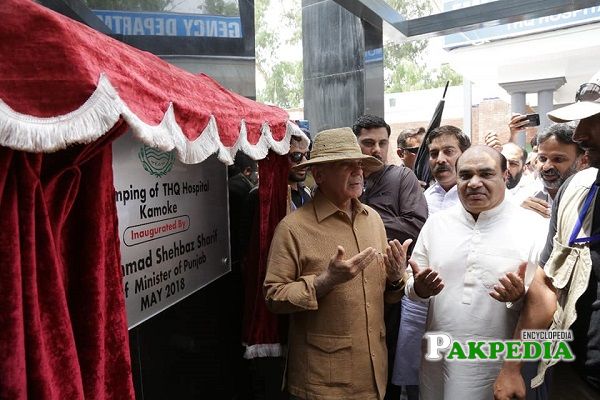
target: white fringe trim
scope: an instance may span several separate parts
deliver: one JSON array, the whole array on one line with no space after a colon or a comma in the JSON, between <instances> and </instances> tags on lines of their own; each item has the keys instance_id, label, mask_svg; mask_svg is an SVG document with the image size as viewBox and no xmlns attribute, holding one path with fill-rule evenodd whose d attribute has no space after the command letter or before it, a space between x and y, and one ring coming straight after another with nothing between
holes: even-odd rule
<instances>
[{"instance_id":1,"label":"white fringe trim","mask_svg":"<svg viewBox=\"0 0 600 400\"><path fill-rule=\"evenodd\" d=\"M266 121L263 125L261 137L256 145L251 145L248 141L245 121L241 119L239 138L232 147L225 147L220 139L215 119L212 115L208 124L200 136L194 141L188 140L177 123L171 102L161 122L155 126L145 124L121 99L105 74L101 74L95 91L81 107L74 111L57 117L41 118L27 115L16 112L0 99L0 145L21 151L49 153L64 149L73 144L86 144L96 140L108 132L116 123L121 115L130 127L135 137L145 144L163 151L175 150L178 158L182 163L191 164L200 163L216 152L219 160L228 165L232 164L238 150L257 160L264 158L270 149L279 154L286 154L289 150L291 136L298 136L306 145L310 141L294 122L287 121L286 135L279 143L273 139L270 127Z\"/></svg>"},{"instance_id":2,"label":"white fringe trim","mask_svg":"<svg viewBox=\"0 0 600 400\"><path fill-rule=\"evenodd\" d=\"M245 348L244 358L249 359L265 357L280 357L284 355L284 350L282 345L278 343L268 344L257 344L249 346L244 343Z\"/></svg>"}]
</instances>

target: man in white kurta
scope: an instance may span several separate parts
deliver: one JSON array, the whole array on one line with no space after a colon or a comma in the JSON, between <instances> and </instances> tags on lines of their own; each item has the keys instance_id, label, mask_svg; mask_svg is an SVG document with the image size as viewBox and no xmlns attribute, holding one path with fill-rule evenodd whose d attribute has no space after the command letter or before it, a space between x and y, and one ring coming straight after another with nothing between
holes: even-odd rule
<instances>
[{"instance_id":1,"label":"man in white kurta","mask_svg":"<svg viewBox=\"0 0 600 400\"><path fill-rule=\"evenodd\" d=\"M406 290L409 298L429 302L426 332L445 332L464 343L468 340L511 339L519 314L518 307L501 301L516 300L513 294L523 295L524 288L532 277L537 253L535 239L527 230L527 212L504 198L505 190L503 176L506 170L504 158L495 150L485 146L474 146L463 154L457 164L458 181L457 186L461 203L430 216L423 228L413 251L411 265L415 274L409 279ZM420 399L467 399L472 400L493 398L493 383L501 367L502 361L451 361L443 358L439 361L422 360L420 375ZM505 281L508 273L511 280ZM525 272L525 261L529 267ZM522 264L520 274L516 274Z\"/></svg>"},{"instance_id":2,"label":"man in white kurta","mask_svg":"<svg viewBox=\"0 0 600 400\"><path fill-rule=\"evenodd\" d=\"M429 216L440 211L451 207L459 203L457 187L457 177L455 168L457 159L470 145L470 139L458 128L446 125L436 129L429 134L426 143L430 154L429 165L436 182L425 191L424 195L428 206ZM407 394L407 400L419 400L419 369L421 357L421 342L425 328L428 309L427 302L415 301L405 296L402 300L401 318L392 379L392 384L404 387Z\"/></svg>"}]
</instances>

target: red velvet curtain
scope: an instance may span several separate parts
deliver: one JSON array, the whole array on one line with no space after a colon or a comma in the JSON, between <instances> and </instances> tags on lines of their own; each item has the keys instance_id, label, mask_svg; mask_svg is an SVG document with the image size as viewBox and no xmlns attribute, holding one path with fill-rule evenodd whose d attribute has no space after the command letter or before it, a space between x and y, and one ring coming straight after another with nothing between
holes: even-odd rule
<instances>
[{"instance_id":1,"label":"red velvet curtain","mask_svg":"<svg viewBox=\"0 0 600 400\"><path fill-rule=\"evenodd\" d=\"M266 307L262 288L264 283L268 253L275 228L280 221L285 217L287 208L287 181L289 166L286 155L278 155L270 151L267 157L259 162L260 183L259 188L259 211L256 216L254 224L259 228L254 230L248 248L244 271L245 296L243 334L242 341L248 345L281 343L285 341L286 332L282 326L282 320L276 315L271 313Z\"/></svg>"},{"instance_id":2,"label":"red velvet curtain","mask_svg":"<svg viewBox=\"0 0 600 400\"><path fill-rule=\"evenodd\" d=\"M2 305L0 315L0 399L129 399L134 397L124 301L121 280L117 217L114 196L111 141L125 130L124 124L119 123L112 131L94 143L74 147L52 154L31 154L0 147L0 293Z\"/></svg>"}]
</instances>

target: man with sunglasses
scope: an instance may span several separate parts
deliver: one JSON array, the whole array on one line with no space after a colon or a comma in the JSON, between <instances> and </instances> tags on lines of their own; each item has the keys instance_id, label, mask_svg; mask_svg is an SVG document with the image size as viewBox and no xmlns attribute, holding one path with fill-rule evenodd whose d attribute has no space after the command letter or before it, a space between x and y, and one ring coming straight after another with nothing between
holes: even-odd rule
<instances>
[{"instance_id":1,"label":"man with sunglasses","mask_svg":"<svg viewBox=\"0 0 600 400\"><path fill-rule=\"evenodd\" d=\"M401 131L397 139L397 153L403 162L404 166L414 171L414 166L419 147L421 144L426 130L422 127L416 129L406 129Z\"/></svg>"},{"instance_id":2,"label":"man with sunglasses","mask_svg":"<svg viewBox=\"0 0 600 400\"><path fill-rule=\"evenodd\" d=\"M311 200L311 194L309 189L303 184L306 179L308 170L305 168L295 169L294 167L301 163L302 161L310 159L309 145L293 135L290 144L290 149L288 153L288 161L290 169L288 177L289 197L289 211L293 211L300 207ZM308 131L303 130L307 136L310 136Z\"/></svg>"},{"instance_id":3,"label":"man with sunglasses","mask_svg":"<svg viewBox=\"0 0 600 400\"><path fill-rule=\"evenodd\" d=\"M364 170L365 182L365 189L360 201L375 209L383 220L388 240L396 239L402 242L408 239L415 241L428 215L427 204L418 180L412 171L406 167L387 164L390 131L390 127L383 118L372 115L363 115L357 119L353 126L353 131L356 136L361 149L362 153L377 158L385 165L382 169L375 171ZM385 311L386 335L387 346L389 350L388 359L389 372L388 377L388 389L386 397L390 399L400 397L399 388L391 384L392 370L394 365L402 304L396 303L387 306Z\"/></svg>"},{"instance_id":4,"label":"man with sunglasses","mask_svg":"<svg viewBox=\"0 0 600 400\"><path fill-rule=\"evenodd\" d=\"M575 355L575 362L557 364L551 387L551 395L557 388L568 394L555 398L596 399L600 397L600 202L598 196L600 157L600 71L592 78L591 82L581 85L576 95L575 103L548 113L550 119L558 123L579 120L572 139L584 148L592 167L576 173L562 185L555 197L546 246L540 258L540 264L533 282L530 286L514 337L519 339L522 329L572 330L574 340L569 344ZM506 360L495 384L494 394L496 399L525 399L525 384L521 375L521 363ZM530 382L534 388L543 383L545 371L559 360L541 361L537 376Z\"/></svg>"}]
</instances>

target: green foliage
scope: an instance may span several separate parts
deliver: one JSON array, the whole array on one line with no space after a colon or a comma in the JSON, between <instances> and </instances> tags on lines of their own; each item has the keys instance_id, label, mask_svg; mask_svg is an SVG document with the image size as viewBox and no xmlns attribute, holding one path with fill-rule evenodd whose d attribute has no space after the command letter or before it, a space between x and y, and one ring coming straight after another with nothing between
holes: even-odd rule
<instances>
[{"instance_id":1,"label":"green foliage","mask_svg":"<svg viewBox=\"0 0 600 400\"><path fill-rule=\"evenodd\" d=\"M440 69L432 69L428 70L418 63L411 62L408 60L401 60L395 67L389 71L389 75L386 75L385 80L386 87L385 90L388 93L404 92L420 90L443 87L450 80L450 86L454 86L462 84L462 76L458 74L447 64L443 64Z\"/></svg>"},{"instance_id":2,"label":"green foliage","mask_svg":"<svg viewBox=\"0 0 600 400\"><path fill-rule=\"evenodd\" d=\"M430 0L386 0L386 3L396 10L403 16L407 19L417 18L432 13L432 8Z\"/></svg>"},{"instance_id":3,"label":"green foliage","mask_svg":"<svg viewBox=\"0 0 600 400\"><path fill-rule=\"evenodd\" d=\"M385 92L390 93L420 90L441 87L449 80L451 85L458 85L462 83L462 77L445 64L438 69L430 67L423 58L423 54L428 44L426 40L419 40L401 44L389 42L384 45L384 70ZM432 10L430 0L411 1L405 0L389 0L388 3L407 18L415 18L430 14Z\"/></svg>"},{"instance_id":4,"label":"green foliage","mask_svg":"<svg viewBox=\"0 0 600 400\"><path fill-rule=\"evenodd\" d=\"M293 8L289 9L284 12L283 19L281 26L290 27L296 28L292 31L292 35L290 39L286 41L286 44L290 45L296 45L301 43L302 35L302 16L301 11L299 12L297 11L301 10L301 1L295 0L289 3L295 3Z\"/></svg>"},{"instance_id":5,"label":"green foliage","mask_svg":"<svg viewBox=\"0 0 600 400\"><path fill-rule=\"evenodd\" d=\"M403 92L427 89L444 86L446 81L450 81L451 86L462 84L462 76L457 73L447 64L441 65L439 69L428 66L426 60L423 59L423 53L427 46L427 41L415 41L402 44L392 43L387 43L384 47L384 71L385 91L388 93Z\"/></svg>"},{"instance_id":6,"label":"green foliage","mask_svg":"<svg viewBox=\"0 0 600 400\"><path fill-rule=\"evenodd\" d=\"M257 98L262 101L273 103L283 108L293 108L299 106L303 97L303 85L302 62L298 61L292 62L286 61L282 61L275 64L271 69L270 74L266 80L266 87L258 93Z\"/></svg>"},{"instance_id":7,"label":"green foliage","mask_svg":"<svg viewBox=\"0 0 600 400\"><path fill-rule=\"evenodd\" d=\"M299 107L303 96L303 86L302 63L280 60L280 51L283 46L291 46L300 43L302 35L301 24L300 0L274 0L286 5L281 21L269 21L266 15L272 0L255 0L256 52L256 68L266 81L266 87L257 94L257 99L263 102L272 103L285 108ZM440 87L450 80L451 85L460 85L463 79L446 64L437 69L429 66L423 56L428 43L424 40L400 44L387 42L384 46L384 76L386 92L399 92L419 90ZM387 0L389 4L407 18L415 18L432 13L430 0ZM281 33L282 26L290 33L287 39L283 39Z\"/></svg>"},{"instance_id":8,"label":"green foliage","mask_svg":"<svg viewBox=\"0 0 600 400\"><path fill-rule=\"evenodd\" d=\"M427 46L427 41L415 41L402 44L394 43L387 43L384 47L384 77L386 92L390 93L397 92L418 90L424 88L430 79L427 73L427 69L421 59L421 55Z\"/></svg>"},{"instance_id":9,"label":"green foliage","mask_svg":"<svg viewBox=\"0 0 600 400\"><path fill-rule=\"evenodd\" d=\"M455 86L460 85L464 82L462 76L455 71L447 64L443 64L436 78L437 82L434 87L439 87L445 85L446 81L450 81L450 86Z\"/></svg>"},{"instance_id":10,"label":"green foliage","mask_svg":"<svg viewBox=\"0 0 600 400\"><path fill-rule=\"evenodd\" d=\"M257 99L262 102L275 104L284 108L292 108L300 106L303 95L303 86L302 61L281 60L280 52L283 46L293 46L298 44L302 38L301 27L301 0L284 1L286 6L281 20L275 22L267 20L266 12L271 4L271 0L255 0L255 23L256 35L255 39L256 59L256 67L258 71L265 79L265 88L257 93ZM288 39L282 39L281 31L283 27L291 33Z\"/></svg>"},{"instance_id":11,"label":"green foliage","mask_svg":"<svg viewBox=\"0 0 600 400\"><path fill-rule=\"evenodd\" d=\"M256 65L259 72L266 77L270 69L270 63L276 56L281 45L279 37L270 25L266 21L265 13L270 5L270 0L255 0L255 49Z\"/></svg>"},{"instance_id":12,"label":"green foliage","mask_svg":"<svg viewBox=\"0 0 600 400\"><path fill-rule=\"evenodd\" d=\"M212 15L233 16L239 16L238 2L229 0L230 1L222 0L205 0L205 4L203 8L203 13Z\"/></svg>"}]
</instances>

